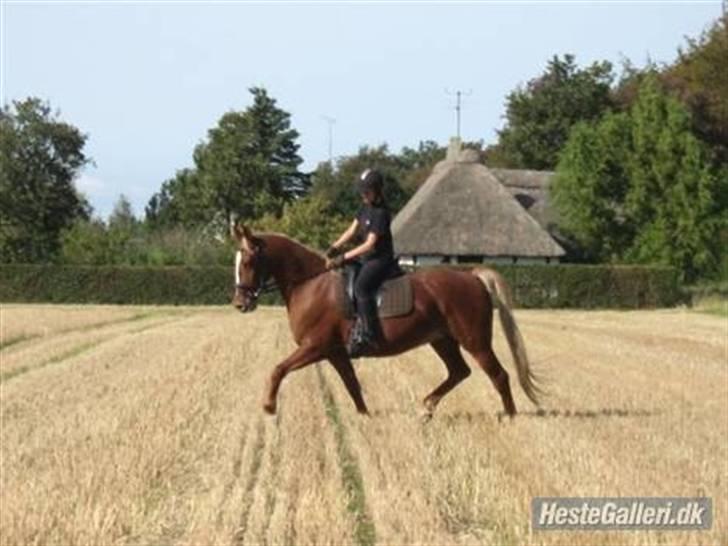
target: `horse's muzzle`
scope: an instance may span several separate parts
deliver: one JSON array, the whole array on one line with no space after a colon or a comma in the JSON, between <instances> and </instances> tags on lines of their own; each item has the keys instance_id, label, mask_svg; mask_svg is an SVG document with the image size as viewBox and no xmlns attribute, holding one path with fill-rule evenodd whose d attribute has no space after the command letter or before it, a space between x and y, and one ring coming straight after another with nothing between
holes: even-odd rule
<instances>
[{"instance_id":1,"label":"horse's muzzle","mask_svg":"<svg viewBox=\"0 0 728 546\"><path fill-rule=\"evenodd\" d=\"M250 300L241 302L237 301L232 304L242 313L253 312L257 307L257 300Z\"/></svg>"}]
</instances>

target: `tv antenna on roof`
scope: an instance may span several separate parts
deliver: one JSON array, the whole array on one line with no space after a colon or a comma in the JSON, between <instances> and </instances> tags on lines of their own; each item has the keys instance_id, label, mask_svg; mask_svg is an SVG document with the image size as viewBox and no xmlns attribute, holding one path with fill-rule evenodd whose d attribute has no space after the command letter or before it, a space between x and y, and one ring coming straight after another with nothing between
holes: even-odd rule
<instances>
[{"instance_id":1,"label":"tv antenna on roof","mask_svg":"<svg viewBox=\"0 0 728 546\"><path fill-rule=\"evenodd\" d=\"M457 128L456 135L459 139L461 136L461 120L462 100L462 96L469 96L472 94L472 90L468 90L466 93L461 90L454 91L454 93L446 89L446 93L449 95L456 95L456 104L455 108L456 112L456 118Z\"/></svg>"}]
</instances>

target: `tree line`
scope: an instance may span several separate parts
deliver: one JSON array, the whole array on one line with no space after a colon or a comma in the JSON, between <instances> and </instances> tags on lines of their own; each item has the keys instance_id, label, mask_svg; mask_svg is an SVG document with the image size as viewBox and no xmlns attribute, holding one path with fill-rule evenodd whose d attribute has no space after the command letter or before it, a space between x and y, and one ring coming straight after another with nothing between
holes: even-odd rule
<instances>
[{"instance_id":1,"label":"tree line","mask_svg":"<svg viewBox=\"0 0 728 546\"><path fill-rule=\"evenodd\" d=\"M573 55L553 56L542 73L514 90L505 98L505 122L494 145L471 141L489 167L556 171L550 194L559 216L558 228L573 262L652 263L676 266L687 281L728 276L728 21L725 15L681 48L674 63L637 68L626 61L619 72L606 60L580 68ZM254 87L249 107L225 113L193 151L193 167L177 171L149 200L142 219L136 217L124 195L106 221L94 217L87 199L77 191L72 182L90 161L83 150L87 137L37 97L15 102L0 111L0 262L36 262L157 264L229 262L229 248L216 242L231 218L242 218L261 229L280 231L322 249L347 225L359 204L351 183L363 168L374 165L384 172L386 196L394 213L402 207L445 154L445 146L426 140L395 153L386 146L362 146L356 154L320 164L313 172L302 172L297 132L291 125L290 116L264 88Z\"/></svg>"}]
</instances>

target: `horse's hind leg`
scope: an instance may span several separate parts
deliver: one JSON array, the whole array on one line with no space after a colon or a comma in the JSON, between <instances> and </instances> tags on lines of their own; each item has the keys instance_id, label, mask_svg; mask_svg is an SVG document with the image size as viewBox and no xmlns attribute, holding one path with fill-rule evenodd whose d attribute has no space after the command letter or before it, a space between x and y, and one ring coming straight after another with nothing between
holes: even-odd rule
<instances>
[{"instance_id":1,"label":"horse's hind leg","mask_svg":"<svg viewBox=\"0 0 728 546\"><path fill-rule=\"evenodd\" d=\"M459 345L453 338L447 337L430 343L433 348L446 365L448 372L448 377L424 399L425 413L426 418L431 417L439 401L451 390L458 384L470 375L471 371L464 359L460 349Z\"/></svg>"},{"instance_id":2,"label":"horse's hind leg","mask_svg":"<svg viewBox=\"0 0 728 546\"><path fill-rule=\"evenodd\" d=\"M479 364L489 377L501 397L505 411L511 417L516 414L516 409L511 392L508 373L502 366L491 348L487 348L477 352L472 353Z\"/></svg>"}]
</instances>

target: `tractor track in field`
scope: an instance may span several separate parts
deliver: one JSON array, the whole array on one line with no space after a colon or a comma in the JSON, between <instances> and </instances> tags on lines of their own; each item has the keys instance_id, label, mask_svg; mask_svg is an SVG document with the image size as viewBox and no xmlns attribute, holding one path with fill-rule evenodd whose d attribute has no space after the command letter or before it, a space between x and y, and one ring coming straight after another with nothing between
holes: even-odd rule
<instances>
[{"instance_id":1,"label":"tractor track in field","mask_svg":"<svg viewBox=\"0 0 728 546\"><path fill-rule=\"evenodd\" d=\"M169 311L143 311L145 312L136 313L128 317L121 318L102 321L82 326L76 326L69 328L58 330L48 334L39 333L31 334L23 334L7 339L0 341L0 351L5 351L10 348L18 349L23 347L28 342L41 338L45 340L51 340L69 334L80 332L88 332L111 326L125 323L134 322L148 318L178 314L177 312Z\"/></svg>"},{"instance_id":2,"label":"tractor track in field","mask_svg":"<svg viewBox=\"0 0 728 546\"><path fill-rule=\"evenodd\" d=\"M255 439L253 440L251 461L250 466L247 472L248 478L243 493L241 501L242 509L240 514L238 527L233 534L231 545L236 546L245 544L245 537L249 527L249 518L254 499L253 492L258 483L260 476L260 469L263 459L265 447L265 425L263 418L259 418L255 427Z\"/></svg>"},{"instance_id":3,"label":"tractor track in field","mask_svg":"<svg viewBox=\"0 0 728 546\"><path fill-rule=\"evenodd\" d=\"M338 461L342 474L343 486L349 497L349 501L346 508L349 513L353 515L355 521L354 540L358 546L370 546L376 543L376 531L374 521L367 507L362 474L357 460L348 442L346 428L343 422L332 392L325 379L321 367L317 364L316 369L320 390L323 398L326 414L334 430Z\"/></svg>"},{"instance_id":4,"label":"tractor track in field","mask_svg":"<svg viewBox=\"0 0 728 546\"><path fill-rule=\"evenodd\" d=\"M250 427L247 421L243 423L240 431L238 445L233 458L231 470L231 479L226 483L218 506L216 524L221 526L224 516L224 508L231 494L235 484L240 479L243 455L247 441L247 437Z\"/></svg>"},{"instance_id":5,"label":"tractor track in field","mask_svg":"<svg viewBox=\"0 0 728 546\"><path fill-rule=\"evenodd\" d=\"M133 329L106 336L94 341L81 343L57 354L35 365L23 365L7 371L0 371L0 384L4 384L11 380L28 373L40 370L48 366L62 363L70 359L86 353L106 343L128 336L133 335L181 321L189 316L173 313L153 314L141 314L122 320L99 323L89 329L94 330L113 325L141 320L145 318L176 316L170 320L162 320ZM53 339L64 333L67 334L88 329L86 328L73 328L53 335ZM30 336L23 341L42 337L48 340L48 336Z\"/></svg>"},{"instance_id":6,"label":"tractor track in field","mask_svg":"<svg viewBox=\"0 0 728 546\"><path fill-rule=\"evenodd\" d=\"M263 523L262 532L264 538L264 544L268 543L267 537L270 529L276 502L279 482L279 471L281 464L281 445L282 439L280 425L280 421L277 421L275 427L274 438L267 452L269 456L269 470L270 482L265 492L264 510L265 518Z\"/></svg>"}]
</instances>

